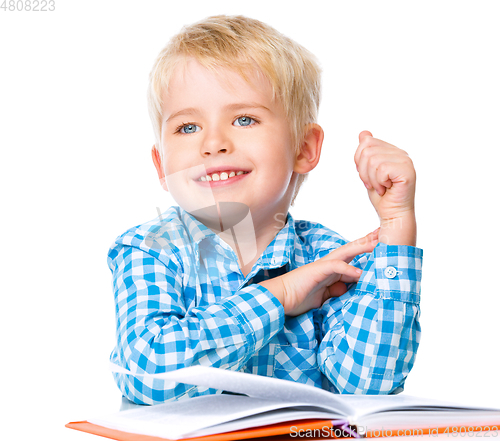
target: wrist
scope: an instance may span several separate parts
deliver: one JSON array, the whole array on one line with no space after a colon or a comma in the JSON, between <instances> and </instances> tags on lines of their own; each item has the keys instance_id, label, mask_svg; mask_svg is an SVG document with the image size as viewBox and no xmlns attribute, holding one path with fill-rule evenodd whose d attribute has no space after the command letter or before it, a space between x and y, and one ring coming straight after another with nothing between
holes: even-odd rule
<instances>
[{"instance_id":1,"label":"wrist","mask_svg":"<svg viewBox=\"0 0 500 441\"><path fill-rule=\"evenodd\" d=\"M284 300L284 286L282 281L279 276L274 278L262 281L263 282L257 283L267 289L281 304L284 308L285 305Z\"/></svg>"},{"instance_id":2,"label":"wrist","mask_svg":"<svg viewBox=\"0 0 500 441\"><path fill-rule=\"evenodd\" d=\"M401 245L416 246L416 239L417 233L415 212L411 211L390 219L381 219L379 235L379 241L388 245Z\"/></svg>"}]
</instances>

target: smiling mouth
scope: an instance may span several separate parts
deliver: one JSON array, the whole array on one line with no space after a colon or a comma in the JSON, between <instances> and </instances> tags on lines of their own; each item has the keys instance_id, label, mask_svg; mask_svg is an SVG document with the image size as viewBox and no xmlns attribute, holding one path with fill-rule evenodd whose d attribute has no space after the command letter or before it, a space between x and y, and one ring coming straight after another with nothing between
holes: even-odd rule
<instances>
[{"instance_id":1,"label":"smiling mouth","mask_svg":"<svg viewBox=\"0 0 500 441\"><path fill-rule=\"evenodd\" d=\"M234 171L228 170L226 171L222 171L216 172L203 176L198 179L199 182L210 182L225 181L250 173L245 171Z\"/></svg>"}]
</instances>

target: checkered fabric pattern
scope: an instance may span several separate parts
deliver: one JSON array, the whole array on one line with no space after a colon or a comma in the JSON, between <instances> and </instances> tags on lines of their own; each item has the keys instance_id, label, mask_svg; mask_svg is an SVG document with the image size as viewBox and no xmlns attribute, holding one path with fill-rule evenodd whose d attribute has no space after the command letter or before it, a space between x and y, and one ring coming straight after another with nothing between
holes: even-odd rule
<instances>
[{"instance_id":1,"label":"checkered fabric pattern","mask_svg":"<svg viewBox=\"0 0 500 441\"><path fill-rule=\"evenodd\" d=\"M235 252L211 230L179 207L171 207L159 218L130 229L116 239L108 253L108 265L112 272L117 326L117 343L110 360L134 372L158 373L198 364L280 378L325 388L337 393L383 394L400 392L414 362L420 338L419 313L422 250L414 247L378 244L373 252L356 257L352 264L364 270L358 283L352 285L346 295L328 300L323 306L296 317L285 316L283 308L274 296L257 283L278 276L321 258L347 241L321 224L304 221L295 221L288 212L286 222L245 278L241 272ZM114 377L123 395L137 404L153 404L195 396L222 392L206 388L114 373Z\"/></svg>"}]
</instances>

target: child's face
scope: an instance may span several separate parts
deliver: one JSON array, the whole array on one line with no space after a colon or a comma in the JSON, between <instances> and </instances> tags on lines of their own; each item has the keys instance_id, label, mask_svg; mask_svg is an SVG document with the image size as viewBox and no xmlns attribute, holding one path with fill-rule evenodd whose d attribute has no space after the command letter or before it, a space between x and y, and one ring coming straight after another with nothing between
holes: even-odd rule
<instances>
[{"instance_id":1,"label":"child's face","mask_svg":"<svg viewBox=\"0 0 500 441\"><path fill-rule=\"evenodd\" d=\"M181 65L175 70L167 92L164 96L162 131L163 167L166 177L168 189L178 204L188 212L211 205L215 202L242 202L250 208L254 220L275 218L276 213L287 213L297 177L294 172L295 156L291 140L288 121L280 102L272 99L272 89L269 81L255 74L250 76L251 84L233 71L222 69L215 73L206 69L193 59L187 59L185 66ZM198 178L219 171L219 181L203 181ZM246 172L224 180L223 171Z\"/></svg>"}]
</instances>

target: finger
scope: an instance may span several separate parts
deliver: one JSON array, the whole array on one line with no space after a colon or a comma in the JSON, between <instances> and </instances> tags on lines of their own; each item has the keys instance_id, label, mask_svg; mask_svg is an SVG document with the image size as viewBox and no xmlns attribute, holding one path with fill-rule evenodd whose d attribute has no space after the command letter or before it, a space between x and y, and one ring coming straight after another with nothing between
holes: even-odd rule
<instances>
[{"instance_id":1,"label":"finger","mask_svg":"<svg viewBox=\"0 0 500 441\"><path fill-rule=\"evenodd\" d=\"M362 153L364 149L370 146L374 138L372 137L370 132L366 131L364 131L360 133L359 138L359 144L355 153L354 158L354 159L357 169L359 168L359 164Z\"/></svg>"},{"instance_id":2,"label":"finger","mask_svg":"<svg viewBox=\"0 0 500 441\"><path fill-rule=\"evenodd\" d=\"M409 158L396 155L380 155L373 158L368 167L367 173L371 187L375 189L380 196L383 196L386 190L390 188L396 183L404 183L406 179L410 182L413 178L413 174L409 165Z\"/></svg>"},{"instance_id":3,"label":"finger","mask_svg":"<svg viewBox=\"0 0 500 441\"><path fill-rule=\"evenodd\" d=\"M376 142L377 143L384 143L382 144L392 147L397 148L399 148L395 146L379 139L373 137L372 133L370 131L364 130L366 131L362 131L359 135L359 141L360 143L364 142L367 137Z\"/></svg>"},{"instance_id":4,"label":"finger","mask_svg":"<svg viewBox=\"0 0 500 441\"><path fill-rule=\"evenodd\" d=\"M330 297L338 297L346 293L347 291L347 286L344 282L340 282L340 281L335 283L328 288L328 292Z\"/></svg>"},{"instance_id":5,"label":"finger","mask_svg":"<svg viewBox=\"0 0 500 441\"><path fill-rule=\"evenodd\" d=\"M385 154L387 155L379 155L372 157L368 163L366 172L368 176L370 187L374 189L378 194L379 196L383 196L387 188L391 188L393 183L390 175L388 171L393 168L396 163L392 161L397 161L397 156L395 155Z\"/></svg>"},{"instance_id":6,"label":"finger","mask_svg":"<svg viewBox=\"0 0 500 441\"><path fill-rule=\"evenodd\" d=\"M368 155L380 153L386 153L390 152L395 154L404 155L408 156L407 152L406 152L393 145L379 139L374 138L368 135L361 136L361 134L371 132L365 131L360 134L360 139L362 139L355 153L354 159L358 170L363 155L368 154Z\"/></svg>"},{"instance_id":7,"label":"finger","mask_svg":"<svg viewBox=\"0 0 500 441\"><path fill-rule=\"evenodd\" d=\"M309 264L296 269L294 272L299 272L303 269L304 274L303 278L312 282L314 286L319 285L323 286L325 290L333 284L339 281L346 283L353 283L358 281L362 273L362 271L354 266L349 264L342 260L334 259L327 259L323 258Z\"/></svg>"},{"instance_id":8,"label":"finger","mask_svg":"<svg viewBox=\"0 0 500 441\"><path fill-rule=\"evenodd\" d=\"M359 281L359 276L353 277L342 275L339 281L334 283L328 287L327 292L329 293L329 297L338 297L344 294L348 291L347 284L355 283ZM327 299L325 298L323 302Z\"/></svg>"},{"instance_id":9,"label":"finger","mask_svg":"<svg viewBox=\"0 0 500 441\"><path fill-rule=\"evenodd\" d=\"M360 144L366 136L373 137L372 133L369 131L365 130L359 133L359 139Z\"/></svg>"},{"instance_id":10,"label":"finger","mask_svg":"<svg viewBox=\"0 0 500 441\"><path fill-rule=\"evenodd\" d=\"M378 242L378 237L379 229L378 229L371 233L370 233L364 237L348 243L336 249L331 252L326 256L324 258L341 260L345 262L351 262L357 255L373 251Z\"/></svg>"},{"instance_id":11,"label":"finger","mask_svg":"<svg viewBox=\"0 0 500 441\"><path fill-rule=\"evenodd\" d=\"M392 165L387 163L383 163L373 172L374 178L377 182L379 186L376 190L381 197L385 193L386 189L390 189L393 185L393 181L392 180L390 170Z\"/></svg>"},{"instance_id":12,"label":"finger","mask_svg":"<svg viewBox=\"0 0 500 441\"><path fill-rule=\"evenodd\" d=\"M384 141L377 139L372 136L371 132L367 131L360 132L359 138L360 142L354 156L355 163L358 166L364 151L367 148L379 147L384 148L388 147L397 148L389 144Z\"/></svg>"},{"instance_id":13,"label":"finger","mask_svg":"<svg viewBox=\"0 0 500 441\"><path fill-rule=\"evenodd\" d=\"M329 269L332 274L336 274L338 277L335 282L340 281L344 282L349 283L357 282L362 272L360 269L348 264L343 260L334 259L329 261Z\"/></svg>"},{"instance_id":14,"label":"finger","mask_svg":"<svg viewBox=\"0 0 500 441\"><path fill-rule=\"evenodd\" d=\"M357 170L362 181L367 189L377 188L377 182L373 182L371 178L370 172L375 171L378 165L384 161L389 162L396 162L401 160L400 155L400 151L395 147L389 145L383 146L377 146L371 145L364 148L359 158L357 166Z\"/></svg>"}]
</instances>

